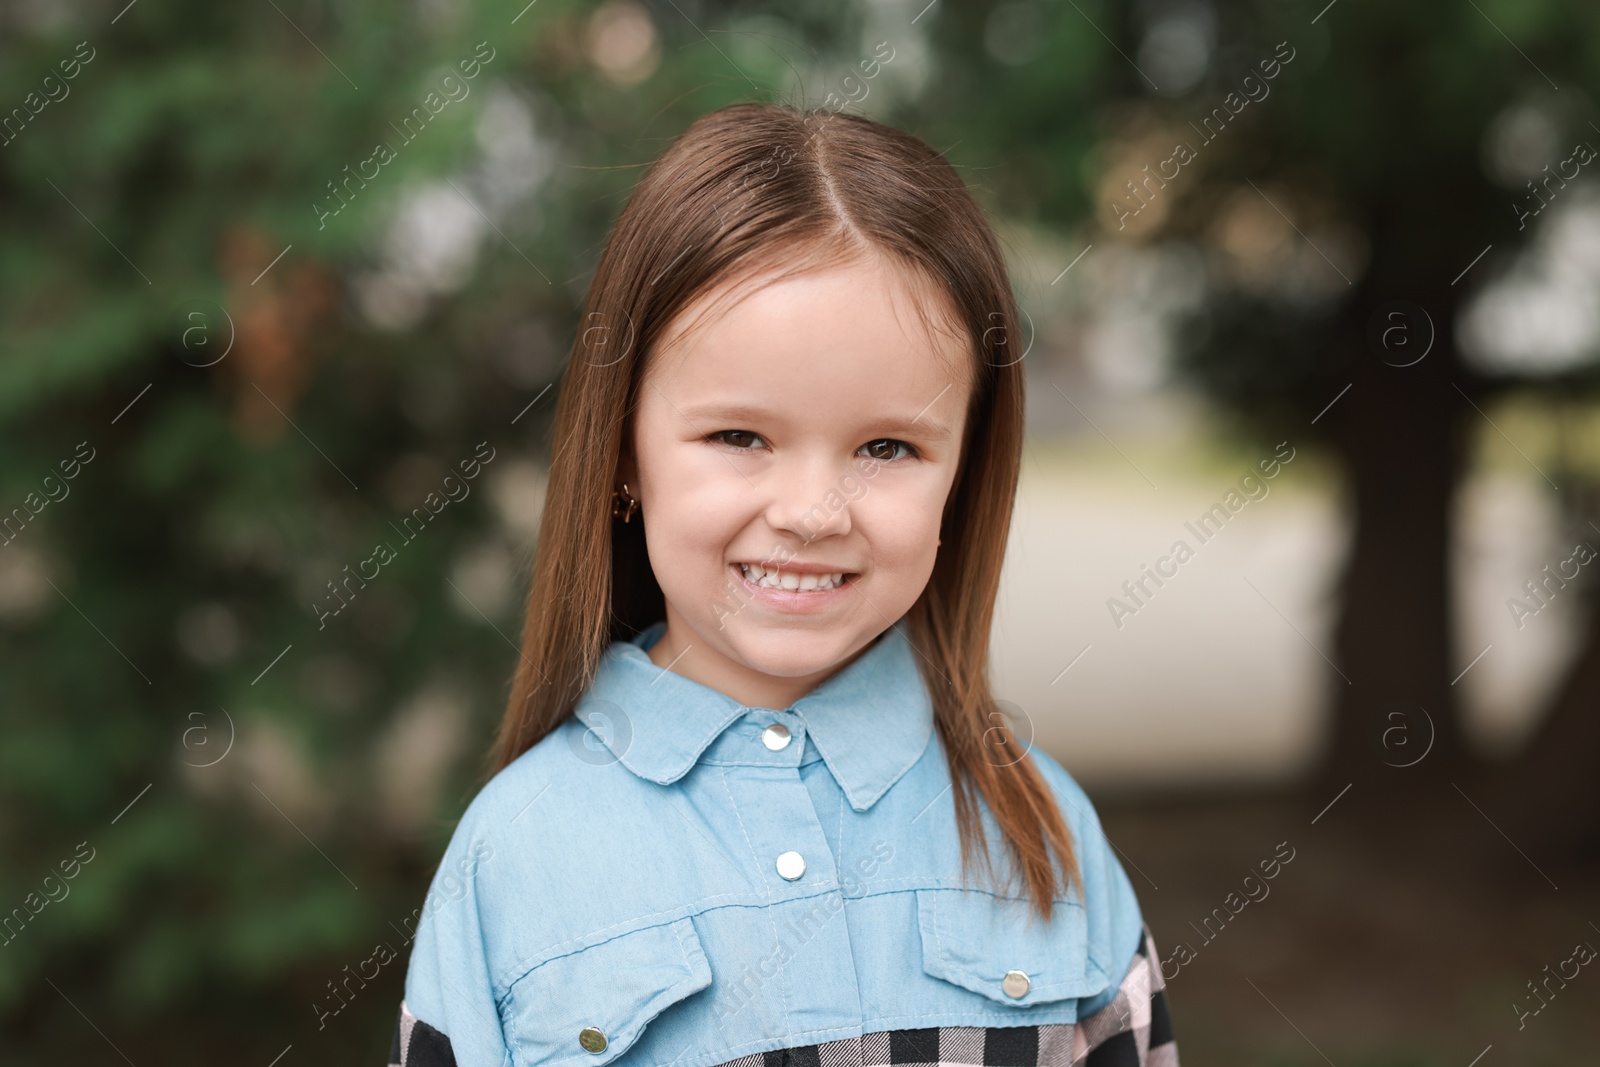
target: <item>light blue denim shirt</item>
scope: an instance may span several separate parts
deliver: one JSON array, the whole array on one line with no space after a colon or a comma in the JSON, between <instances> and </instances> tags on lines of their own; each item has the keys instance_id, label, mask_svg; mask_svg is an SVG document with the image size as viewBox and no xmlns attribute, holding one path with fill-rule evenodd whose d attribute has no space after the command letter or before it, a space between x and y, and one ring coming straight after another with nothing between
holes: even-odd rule
<instances>
[{"instance_id":1,"label":"light blue denim shirt","mask_svg":"<svg viewBox=\"0 0 1600 1067\"><path fill-rule=\"evenodd\" d=\"M660 621L633 639L608 646L593 685L570 719L492 778L465 811L434 877L411 950L401 1015L405 1028L432 1027L461 1067L633 1064L715 1067L752 1054L899 1029L1075 1023L1111 1002L1146 933L1137 899L1085 793L1058 763L1037 749L1031 753L1071 829L1083 883L1058 899L1049 925L1028 918L1028 902L992 893L977 868L964 888L949 772L913 647L896 624L851 663L785 710L748 707L698 682L654 666L646 651L666 628ZM997 873L1009 870L997 824L985 805L981 811Z\"/></svg>"}]
</instances>

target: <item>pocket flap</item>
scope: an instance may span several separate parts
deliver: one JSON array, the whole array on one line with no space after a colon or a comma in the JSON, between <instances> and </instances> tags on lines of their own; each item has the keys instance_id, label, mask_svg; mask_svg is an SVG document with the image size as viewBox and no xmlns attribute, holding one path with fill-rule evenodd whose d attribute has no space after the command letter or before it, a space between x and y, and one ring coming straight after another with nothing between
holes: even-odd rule
<instances>
[{"instance_id":1,"label":"pocket flap","mask_svg":"<svg viewBox=\"0 0 1600 1067\"><path fill-rule=\"evenodd\" d=\"M925 973L1004 1004L1019 1007L1101 993L1111 983L1107 974L1089 955L1086 913L1081 902L1056 900L1048 926L1029 914L1030 904L1027 900L999 897L979 890L921 889L916 891Z\"/></svg>"},{"instance_id":2,"label":"pocket flap","mask_svg":"<svg viewBox=\"0 0 1600 1067\"><path fill-rule=\"evenodd\" d=\"M712 973L691 918L633 931L540 964L512 984L507 1002L506 1039L517 1050L517 1062L557 1065L603 1065L623 1054L639 1040L647 1025L665 1009L711 984Z\"/></svg>"}]
</instances>

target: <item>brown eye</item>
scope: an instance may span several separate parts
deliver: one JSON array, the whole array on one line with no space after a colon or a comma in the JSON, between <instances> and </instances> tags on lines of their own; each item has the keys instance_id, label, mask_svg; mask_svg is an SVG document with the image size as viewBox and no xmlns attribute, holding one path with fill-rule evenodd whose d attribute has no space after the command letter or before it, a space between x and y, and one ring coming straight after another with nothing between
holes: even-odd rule
<instances>
[{"instance_id":1,"label":"brown eye","mask_svg":"<svg viewBox=\"0 0 1600 1067\"><path fill-rule=\"evenodd\" d=\"M909 445L903 442L892 439L879 439L862 446L869 454L869 458L879 462L891 462L901 457L894 454L896 448L905 448L908 454L915 454L915 450Z\"/></svg>"},{"instance_id":2,"label":"brown eye","mask_svg":"<svg viewBox=\"0 0 1600 1067\"><path fill-rule=\"evenodd\" d=\"M738 449L754 447L747 439L760 440L759 436L750 431L734 430L725 430L708 435L708 440L719 441Z\"/></svg>"}]
</instances>

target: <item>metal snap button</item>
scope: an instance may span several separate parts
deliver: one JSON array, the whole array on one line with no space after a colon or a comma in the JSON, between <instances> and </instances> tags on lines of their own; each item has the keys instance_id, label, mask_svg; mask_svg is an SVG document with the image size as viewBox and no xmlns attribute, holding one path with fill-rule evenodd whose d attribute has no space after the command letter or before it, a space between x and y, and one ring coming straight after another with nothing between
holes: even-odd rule
<instances>
[{"instance_id":1,"label":"metal snap button","mask_svg":"<svg viewBox=\"0 0 1600 1067\"><path fill-rule=\"evenodd\" d=\"M788 851L777 857L776 864L777 871L782 878L791 881L798 879L803 875L806 867L804 859L798 852Z\"/></svg>"},{"instance_id":2,"label":"metal snap button","mask_svg":"<svg viewBox=\"0 0 1600 1067\"><path fill-rule=\"evenodd\" d=\"M1026 974L1018 970L1012 970L1007 972L1002 981L1002 989L1009 996L1013 998L1021 998L1028 993L1030 986L1030 980Z\"/></svg>"},{"instance_id":3,"label":"metal snap button","mask_svg":"<svg viewBox=\"0 0 1600 1067\"><path fill-rule=\"evenodd\" d=\"M788 728L780 723L769 724L762 732L761 737L762 742L769 750L776 751L784 749L790 742L792 736Z\"/></svg>"},{"instance_id":4,"label":"metal snap button","mask_svg":"<svg viewBox=\"0 0 1600 1067\"><path fill-rule=\"evenodd\" d=\"M580 1030L579 1041L582 1048L589 1053L599 1053L604 1051L608 1044L606 1036L600 1029L591 1026Z\"/></svg>"}]
</instances>

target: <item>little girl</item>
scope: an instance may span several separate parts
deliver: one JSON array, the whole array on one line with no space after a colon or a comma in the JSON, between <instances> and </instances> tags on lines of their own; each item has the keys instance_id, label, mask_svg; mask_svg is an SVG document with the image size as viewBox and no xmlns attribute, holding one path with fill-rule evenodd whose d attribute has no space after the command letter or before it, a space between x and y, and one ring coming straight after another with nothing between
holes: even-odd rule
<instances>
[{"instance_id":1,"label":"little girl","mask_svg":"<svg viewBox=\"0 0 1600 1067\"><path fill-rule=\"evenodd\" d=\"M644 174L611 234L595 274L555 415L552 465L516 678L497 744L496 772L466 809L435 877L414 942L390 1062L408 1067L875 1065L1177 1065L1159 958L1132 888L1083 790L1053 759L1015 744L988 688L988 641L1019 469L1024 404L1014 298L995 236L954 168L919 138L853 115L746 102L695 121Z\"/></svg>"}]
</instances>

